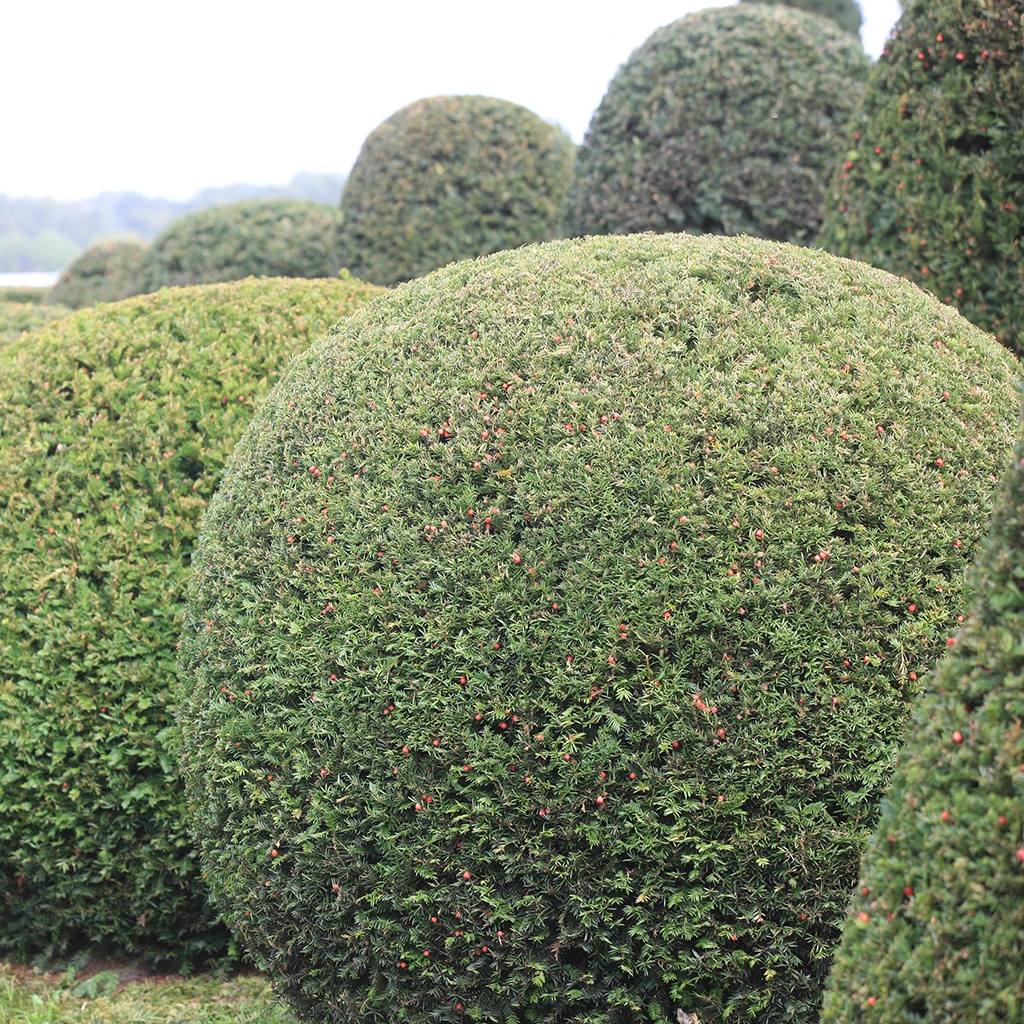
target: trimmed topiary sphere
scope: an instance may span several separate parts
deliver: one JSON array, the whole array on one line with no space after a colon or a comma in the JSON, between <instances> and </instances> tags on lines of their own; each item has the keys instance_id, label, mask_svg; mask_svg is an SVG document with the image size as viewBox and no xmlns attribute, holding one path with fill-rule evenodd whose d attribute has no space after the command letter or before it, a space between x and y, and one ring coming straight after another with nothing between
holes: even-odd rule
<instances>
[{"instance_id":1,"label":"trimmed topiary sphere","mask_svg":"<svg viewBox=\"0 0 1024 1024\"><path fill-rule=\"evenodd\" d=\"M912 0L871 74L863 112L832 190L819 244L834 252L870 262L919 283L1019 354L1024 348L1024 258L1020 249L1024 225L1024 132L1018 112L1024 107L1024 11L1019 0Z\"/></svg>"},{"instance_id":2,"label":"trimmed topiary sphere","mask_svg":"<svg viewBox=\"0 0 1024 1024\"><path fill-rule=\"evenodd\" d=\"M141 275L140 289L148 293L163 287L236 280L251 276L271 276L305 278L328 278L337 275L341 265L338 233L341 216L335 207L313 202L294 200L254 200L205 209L182 217L170 225L153 243Z\"/></svg>"},{"instance_id":3,"label":"trimmed topiary sphere","mask_svg":"<svg viewBox=\"0 0 1024 1024\"><path fill-rule=\"evenodd\" d=\"M0 950L65 952L80 942L109 942L152 958L197 962L225 955L228 935L211 910L186 827L182 786L171 753L171 691L184 588L199 519L232 445L286 362L330 325L380 290L354 282L266 280L170 291L78 313L0 348L0 854Z\"/></svg>"},{"instance_id":4,"label":"trimmed topiary sphere","mask_svg":"<svg viewBox=\"0 0 1024 1024\"><path fill-rule=\"evenodd\" d=\"M408 285L343 324L296 362L247 430L204 521L182 644L181 761L211 888L232 929L306 1019L613 1021L675 1020L677 1008L709 1020L813 1021L869 828L921 673L938 657L962 604L964 565L985 524L1017 424L1019 364L992 339L906 281L826 254L757 240L650 235L549 243L450 267Z\"/></svg>"},{"instance_id":5,"label":"trimmed topiary sphere","mask_svg":"<svg viewBox=\"0 0 1024 1024\"><path fill-rule=\"evenodd\" d=\"M1019 582L1024 574L1024 447L1020 445L973 576L974 605L970 617L928 685L864 859L859 893L854 901L826 997L823 1022L902 1022L1019 1021L1024 1003L1024 653L1024 599Z\"/></svg>"},{"instance_id":6,"label":"trimmed topiary sphere","mask_svg":"<svg viewBox=\"0 0 1024 1024\"><path fill-rule=\"evenodd\" d=\"M482 96L441 96L417 101L391 116L369 135L343 189L343 263L358 277L388 285L410 280L455 260L480 256L557 236L572 175L575 148L566 133L518 104Z\"/></svg>"},{"instance_id":7,"label":"trimmed topiary sphere","mask_svg":"<svg viewBox=\"0 0 1024 1024\"><path fill-rule=\"evenodd\" d=\"M57 283L46 296L46 302L77 309L103 302L120 300L136 294L140 291L140 274L148 247L130 238L102 242L86 250L63 270Z\"/></svg>"},{"instance_id":8,"label":"trimmed topiary sphere","mask_svg":"<svg viewBox=\"0 0 1024 1024\"><path fill-rule=\"evenodd\" d=\"M729 235L742 234L805 243L815 238L822 220L825 192L840 152L840 141L858 103L869 63L859 42L826 20L787 7L746 4L737 7L703 10L657 30L618 71L594 115L578 157L568 224L571 234L687 231Z\"/></svg>"},{"instance_id":9,"label":"trimmed topiary sphere","mask_svg":"<svg viewBox=\"0 0 1024 1024\"><path fill-rule=\"evenodd\" d=\"M861 10L856 0L739 0L740 4L753 2L783 5L827 18L839 25L843 30L859 37L863 19Z\"/></svg>"}]
</instances>

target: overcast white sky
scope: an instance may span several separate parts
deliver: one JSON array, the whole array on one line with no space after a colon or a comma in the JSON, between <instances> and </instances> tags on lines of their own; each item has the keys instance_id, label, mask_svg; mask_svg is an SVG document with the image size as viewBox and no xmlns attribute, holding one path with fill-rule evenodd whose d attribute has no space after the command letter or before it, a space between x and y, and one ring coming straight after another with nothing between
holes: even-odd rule
<instances>
[{"instance_id":1,"label":"overcast white sky","mask_svg":"<svg viewBox=\"0 0 1024 1024\"><path fill-rule=\"evenodd\" d=\"M485 94L514 101L565 127L579 143L614 71L654 29L692 11L717 5L706 0L377 0L84 0L7 0L0 40L0 109L4 122L0 144L0 194L78 199L106 190L136 190L150 195L184 199L202 187L241 182L280 185L300 170L348 172L366 135L392 112L418 98L444 94ZM862 35L867 51L875 57L899 14L898 0L860 0L866 20Z\"/></svg>"}]
</instances>

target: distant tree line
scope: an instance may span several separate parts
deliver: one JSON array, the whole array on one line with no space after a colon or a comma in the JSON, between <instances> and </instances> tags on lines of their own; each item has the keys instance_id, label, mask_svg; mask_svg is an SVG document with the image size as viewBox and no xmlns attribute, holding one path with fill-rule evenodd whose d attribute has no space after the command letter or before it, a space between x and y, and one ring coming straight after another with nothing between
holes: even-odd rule
<instances>
[{"instance_id":1,"label":"distant tree line","mask_svg":"<svg viewBox=\"0 0 1024 1024\"><path fill-rule=\"evenodd\" d=\"M106 192L81 201L64 202L46 198L22 198L0 194L0 272L60 270L83 249L97 240L112 237L133 237L143 241L151 241L174 220L189 212L219 205L257 198L279 198L302 199L337 205L344 181L344 175L300 172L285 186L267 186L240 184L202 190L184 202L148 197L136 192Z\"/></svg>"}]
</instances>

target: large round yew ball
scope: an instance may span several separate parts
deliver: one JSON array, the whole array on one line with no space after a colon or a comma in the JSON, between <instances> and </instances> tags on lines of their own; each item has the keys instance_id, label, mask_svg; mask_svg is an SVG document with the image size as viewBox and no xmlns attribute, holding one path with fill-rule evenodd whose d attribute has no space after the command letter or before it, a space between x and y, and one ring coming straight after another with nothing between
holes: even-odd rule
<instances>
[{"instance_id":1,"label":"large round yew ball","mask_svg":"<svg viewBox=\"0 0 1024 1024\"><path fill-rule=\"evenodd\" d=\"M677 1009L708 1019L815 1021L831 953L909 707L962 612L965 566L985 524L1016 427L1018 363L992 339L906 281L824 253L746 238L639 235L546 243L451 266L404 286L345 322L293 364L248 428L204 521L181 650L181 760L209 883L230 924L304 1020L675 1020Z\"/></svg>"}]
</instances>

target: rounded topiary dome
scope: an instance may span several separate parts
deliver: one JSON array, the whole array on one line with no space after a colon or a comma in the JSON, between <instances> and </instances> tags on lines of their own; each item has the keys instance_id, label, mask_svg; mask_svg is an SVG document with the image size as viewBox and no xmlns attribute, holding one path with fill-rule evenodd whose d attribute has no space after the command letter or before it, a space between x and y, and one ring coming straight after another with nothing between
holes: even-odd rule
<instances>
[{"instance_id":1,"label":"rounded topiary dome","mask_svg":"<svg viewBox=\"0 0 1024 1024\"><path fill-rule=\"evenodd\" d=\"M649 235L548 243L449 267L408 285L349 320L295 362L246 432L204 521L181 648L181 760L209 881L228 922L296 1008L318 1020L441 1020L631 1021L697 1012L701 1018L813 1021L866 836L920 675L938 656L961 608L964 565L984 526L1017 423L1019 364L994 341L908 282L823 253L749 239Z\"/></svg>"},{"instance_id":2,"label":"rounded topiary dome","mask_svg":"<svg viewBox=\"0 0 1024 1024\"><path fill-rule=\"evenodd\" d=\"M358 277L388 285L410 280L455 260L474 257L557 236L572 175L575 147L564 132L518 104L482 96L444 96L420 100L396 112L371 133L364 144L342 193L344 264Z\"/></svg>"},{"instance_id":3,"label":"rounded topiary dome","mask_svg":"<svg viewBox=\"0 0 1024 1024\"><path fill-rule=\"evenodd\" d=\"M740 4L754 2L772 4L781 4L827 18L839 25L845 31L859 37L863 16L857 0L739 0Z\"/></svg>"},{"instance_id":4,"label":"rounded topiary dome","mask_svg":"<svg viewBox=\"0 0 1024 1024\"><path fill-rule=\"evenodd\" d=\"M46 295L46 302L77 309L103 302L121 300L140 292L140 274L148 246L130 238L101 242L85 250L63 270L57 283Z\"/></svg>"},{"instance_id":5,"label":"rounded topiary dome","mask_svg":"<svg viewBox=\"0 0 1024 1024\"><path fill-rule=\"evenodd\" d=\"M842 135L857 105L869 64L860 43L827 20L787 7L745 4L696 12L656 31L617 72L593 117L577 161L568 225L571 234L687 231L728 235L743 234L802 243L810 242L820 229L826 188L839 155Z\"/></svg>"},{"instance_id":6,"label":"rounded topiary dome","mask_svg":"<svg viewBox=\"0 0 1024 1024\"><path fill-rule=\"evenodd\" d=\"M224 954L227 934L211 910L183 817L183 790L170 753L174 665L185 582L200 517L235 440L286 362L338 319L380 291L355 281L253 281L162 292L78 313L0 348L0 904L0 949L21 953L67 950L79 941L113 943L152 957L199 961Z\"/></svg>"},{"instance_id":7,"label":"rounded topiary dome","mask_svg":"<svg viewBox=\"0 0 1024 1024\"><path fill-rule=\"evenodd\" d=\"M338 231L341 217L335 207L308 201L278 199L248 201L196 211L175 221L153 242L141 274L140 291L151 292L163 287L237 280L250 276L271 276L305 278L327 278L336 276L341 266Z\"/></svg>"},{"instance_id":8,"label":"rounded topiary dome","mask_svg":"<svg viewBox=\"0 0 1024 1024\"><path fill-rule=\"evenodd\" d=\"M1024 128L1019 115L1024 106L1024 11L1019 0L911 0L871 75L863 110L831 192L820 244L833 252L861 259L919 283L1019 354L1024 348L1024 259L1020 250L1024 226Z\"/></svg>"},{"instance_id":9,"label":"rounded topiary dome","mask_svg":"<svg viewBox=\"0 0 1024 1024\"><path fill-rule=\"evenodd\" d=\"M852 907L825 1000L822 1022L899 1022L918 1020L939 1024L967 1021L1019 1021L1024 1003L1024 785L1024 600L1019 583L1024 573L1024 447L1020 445L973 576L974 605L968 621L928 685L863 862L860 888Z\"/></svg>"}]
</instances>

